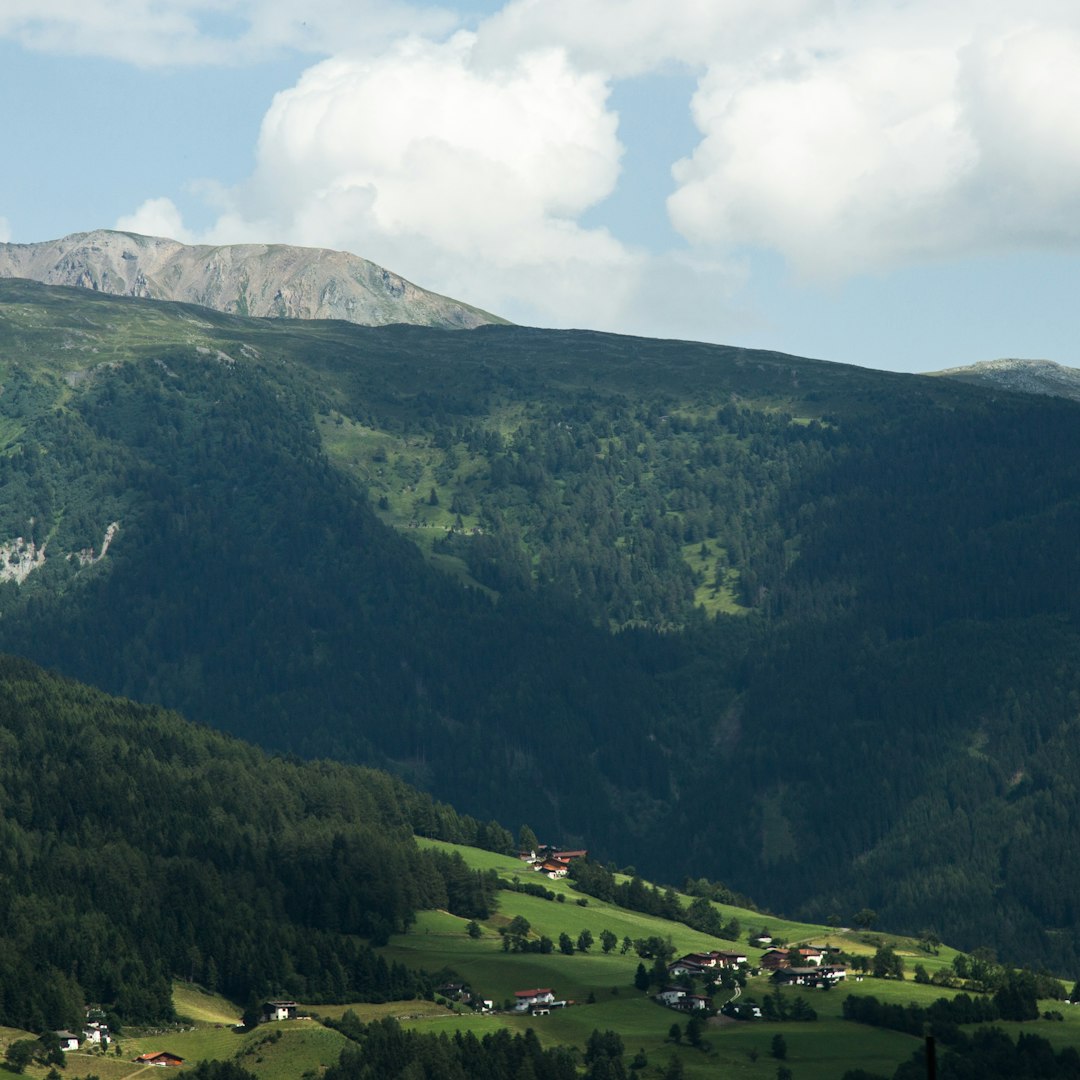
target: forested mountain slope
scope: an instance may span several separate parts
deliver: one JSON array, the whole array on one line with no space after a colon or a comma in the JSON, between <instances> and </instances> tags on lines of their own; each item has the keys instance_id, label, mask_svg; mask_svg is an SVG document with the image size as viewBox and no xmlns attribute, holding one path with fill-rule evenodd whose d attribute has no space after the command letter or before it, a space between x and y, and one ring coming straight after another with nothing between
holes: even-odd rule
<instances>
[{"instance_id":1,"label":"forested mountain slope","mask_svg":"<svg viewBox=\"0 0 1080 1080\"><path fill-rule=\"evenodd\" d=\"M274 323L10 282L0 284L0 538L10 567L0 591L0 645L116 691L163 703L272 747L388 764L472 813L575 838L659 876L710 875L770 904L843 919L867 905L898 930L932 928L967 948L982 944L1062 970L1080 964L1077 760L1080 546L1080 412L1075 404L734 348L508 327L453 333L421 328Z\"/></svg>"},{"instance_id":2,"label":"forested mountain slope","mask_svg":"<svg viewBox=\"0 0 1080 1080\"><path fill-rule=\"evenodd\" d=\"M477 836L478 825L382 773L327 763L286 762L160 710L131 703L47 674L23 660L0 656L0 1024L40 1031L81 1024L87 1001L100 1004L125 1022L159 1021L172 1016L171 983L175 976L196 980L241 1002L274 993L328 1001L401 999L430 989L417 974L383 962L357 935L378 940L408 927L419 908L449 908L469 917L486 913L490 891L459 857L416 848L413 830Z\"/></svg>"}]
</instances>

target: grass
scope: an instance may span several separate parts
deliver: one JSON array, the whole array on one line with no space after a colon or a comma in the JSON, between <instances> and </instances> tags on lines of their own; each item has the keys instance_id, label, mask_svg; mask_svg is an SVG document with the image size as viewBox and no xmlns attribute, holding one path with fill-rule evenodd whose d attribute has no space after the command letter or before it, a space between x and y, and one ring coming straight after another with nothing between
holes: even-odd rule
<instances>
[{"instance_id":1,"label":"grass","mask_svg":"<svg viewBox=\"0 0 1080 1080\"><path fill-rule=\"evenodd\" d=\"M242 1010L234 1003L225 998L205 990L194 984L183 982L174 982L172 996L174 1008L178 1016L202 1023L235 1025L238 1021Z\"/></svg>"},{"instance_id":2,"label":"grass","mask_svg":"<svg viewBox=\"0 0 1080 1080\"><path fill-rule=\"evenodd\" d=\"M800 1080L834 1080L854 1066L888 1076L918 1048L918 1038L842 1020L842 1003L848 994L872 995L885 1002L928 1004L955 991L914 982L910 976L916 962L930 971L949 966L956 950L943 946L935 956L927 953L915 939L874 931L830 927L769 916L723 904L715 905L724 920L738 918L743 942L763 927L789 943L836 944L851 954L871 955L883 941L892 944L907 962L907 980L851 979L832 991L785 989L785 996L801 996L819 1013L817 1023L739 1023L718 1016L706 1029L707 1050L671 1043L669 1033L673 1022L685 1027L686 1017L658 1005L632 985L638 959L634 952L603 954L598 943L585 955L503 953L497 929L518 914L529 920L534 934L576 934L587 926L598 940L601 929L609 929L619 937L671 936L678 953L699 949L731 947L729 943L699 934L682 925L623 910L592 898L581 908L570 882L540 879L512 857L421 839L419 844L459 851L472 868L497 871L502 877L538 881L567 899L561 903L512 892L499 892L499 911L484 923L484 933L477 941L467 937L466 920L441 912L422 913L412 934L394 938L384 952L385 957L429 970L452 969L480 995L500 1002L526 986L551 986L557 996L580 1003L546 1017L486 1016L446 1009L414 1015L402 1023L421 1031L469 1030L479 1035L502 1026L519 1031L531 1026L545 1045L565 1044L583 1047L592 1030L610 1028L622 1033L629 1060L640 1048L653 1066L664 1067L672 1055L679 1057L687 1080L723 1075L774 1080L778 1062L769 1055L774 1034L782 1033L789 1049L786 1063ZM1080 1010L1049 1001L1041 1007L1062 1012L1066 1021L1003 1025L1013 1038L1022 1030L1040 1034L1059 1048L1080 1044ZM768 977L751 977L744 994L760 1001L773 989ZM751 958L762 952L742 946Z\"/></svg>"},{"instance_id":3,"label":"grass","mask_svg":"<svg viewBox=\"0 0 1080 1080\"><path fill-rule=\"evenodd\" d=\"M746 614L751 610L739 604L736 597L739 581L739 572L731 567L724 570L722 584L716 585L716 563L719 556L726 555L726 549L715 540L706 540L701 542L684 544L682 548L682 558L693 571L700 576L701 582L695 589L695 604L704 609L707 614Z\"/></svg>"}]
</instances>

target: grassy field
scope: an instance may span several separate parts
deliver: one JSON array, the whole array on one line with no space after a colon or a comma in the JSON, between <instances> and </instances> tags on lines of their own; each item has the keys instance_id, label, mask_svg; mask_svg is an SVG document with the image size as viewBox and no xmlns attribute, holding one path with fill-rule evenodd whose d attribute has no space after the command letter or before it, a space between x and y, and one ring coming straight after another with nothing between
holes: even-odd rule
<instances>
[{"instance_id":1,"label":"grassy field","mask_svg":"<svg viewBox=\"0 0 1080 1080\"><path fill-rule=\"evenodd\" d=\"M719 1016L708 1021L700 1048L670 1037L673 1024L685 1031L687 1017L658 1005L632 983L639 961L635 951L602 953L598 935L607 928L620 939L670 935L678 953L732 945L684 927L589 898L583 907L569 881L543 881L563 902L504 891L498 894L499 910L483 924L480 938L469 937L466 920L441 911L421 912L410 934L395 936L381 951L385 958L434 973L452 971L478 994L503 1006L519 988L548 987L568 1005L540 1018L505 1012L485 1016L459 1006L421 1000L375 1004L301 1005L301 1011L333 1020L351 1008L366 1023L390 1016L409 1029L437 1035L469 1030L479 1037L502 1028L521 1033L532 1027L543 1044L583 1047L592 1031L612 1029L622 1034L628 1062L639 1051L647 1057L650 1072L677 1057L688 1080L726 1076L758 1080L774 1080L779 1062L770 1055L774 1036L781 1033L788 1048L785 1063L800 1080L836 1080L848 1069L857 1067L888 1076L919 1047L915 1037L843 1021L842 1006L847 994L872 995L885 1002L926 1005L951 991L912 982L910 973L917 959L930 970L950 962L954 951L943 947L938 956L929 956L912 940L879 933L815 926L717 904L723 918L738 917L743 941L763 926L792 943L837 944L852 953L872 953L880 940L891 941L909 960L906 980L854 979L830 991L796 988L783 991L787 999L802 997L819 1015L812 1023L738 1022ZM165 1030L126 1032L119 1040L121 1056L68 1053L64 1076L125 1080L148 1071L132 1061L138 1054L165 1049L182 1057L189 1066L203 1059L234 1060L263 1080L294 1080L336 1062L346 1039L312 1019L265 1024L248 1033L234 1028L239 1006L192 984L176 982L173 997L180 1023ZM586 953L505 953L498 930L517 914L529 920L533 934L553 938L590 929L597 943ZM1060 1012L1065 1020L1002 1025L1014 1038L1022 1031L1040 1034L1058 1047L1080 1046L1080 1009L1048 1000L1040 1009ZM474 869L493 869L506 879L539 880L515 858L421 839L419 844L458 850ZM766 975L750 977L741 996L761 1002L774 989ZM31 1037L25 1032L0 1027L0 1053L15 1039ZM31 1080L43 1080L46 1070L34 1065L26 1071ZM752 957L761 953L740 945Z\"/></svg>"},{"instance_id":2,"label":"grassy field","mask_svg":"<svg viewBox=\"0 0 1080 1080\"><path fill-rule=\"evenodd\" d=\"M173 1003L177 1016L202 1023L236 1025L242 1011L237 1005L218 995L213 994L196 985L177 981L173 986Z\"/></svg>"},{"instance_id":3,"label":"grassy field","mask_svg":"<svg viewBox=\"0 0 1080 1080\"><path fill-rule=\"evenodd\" d=\"M701 949L731 947L729 943L700 934L684 926L616 908L591 897L583 908L570 882L536 878L515 858L421 839L420 844L458 850L473 868L496 870L503 877L539 881L566 900L560 903L511 892L499 893L499 912L484 923L484 935L473 941L466 932L466 921L443 912L422 913L411 935L393 938L384 955L430 971L450 968L481 995L502 1002L516 990L540 985L577 1004L544 1017L457 1015L445 1009L404 1021L408 1026L427 1031L470 1030L480 1035L501 1025L520 1031L532 1025L543 1043L583 1046L592 1030L611 1028L622 1033L629 1057L642 1049L652 1065L665 1065L673 1054L679 1056L688 1080L723 1075L774 1080L778 1062L769 1055L774 1034L782 1033L789 1049L786 1063L800 1080L836 1080L846 1069L859 1067L888 1076L919 1047L917 1038L842 1020L842 1002L848 994L872 995L885 1002L929 1004L953 991L912 981L913 965L921 962L928 972L950 965L956 951L944 946L934 956L923 949L917 940L883 932L829 927L779 918L721 904L714 905L725 921L735 916L741 924L740 947L753 959L762 954L744 943L762 927L791 944L837 945L853 955L872 955L880 943L890 942L905 959L908 976L905 980L851 979L832 991L785 989L785 995L803 997L820 1016L816 1023L741 1023L719 1017L709 1022L703 1050L669 1040L672 1023L685 1024L686 1017L660 1006L632 986L638 958L634 952L603 955L597 942L588 954L516 954L503 952L498 928L518 914L528 919L534 932L556 939L562 931L574 938L586 926L598 941L600 930L609 929L619 937L671 936L678 953ZM1014 1038L1019 1031L1036 1032L1058 1046L1080 1045L1080 1010L1055 1002L1043 1002L1040 1008L1064 1013L1065 1021L1002 1025ZM773 988L767 976L751 977L743 995L761 1001Z\"/></svg>"},{"instance_id":4,"label":"grassy field","mask_svg":"<svg viewBox=\"0 0 1080 1080\"><path fill-rule=\"evenodd\" d=\"M730 949L732 945L680 925L622 909L579 893L568 880L551 881L532 872L517 858L419 837L418 845L459 852L473 868L497 871L503 878L538 882L566 898L564 904L553 904L521 894L500 893L500 913L488 923L493 931L519 913L527 917L537 931L556 939L562 930L574 937L586 926L596 937L601 929L607 928L620 937L671 936L679 952L713 948ZM922 963L929 973L950 966L957 951L943 945L937 954L926 953L915 939L881 932L800 922L720 903L712 904L725 922L735 918L740 924L739 944L753 963L765 950L750 947L747 940L762 929L791 945L836 946L853 955L873 955L880 943L891 943L912 970L915 963ZM693 898L677 890L681 905L688 906ZM444 926L446 933L456 932L452 915ZM531 912L541 914L541 921L534 924ZM578 908L577 900L587 899L587 908ZM629 880L625 875L615 875L618 882ZM457 922L458 932L463 932L464 920Z\"/></svg>"}]
</instances>

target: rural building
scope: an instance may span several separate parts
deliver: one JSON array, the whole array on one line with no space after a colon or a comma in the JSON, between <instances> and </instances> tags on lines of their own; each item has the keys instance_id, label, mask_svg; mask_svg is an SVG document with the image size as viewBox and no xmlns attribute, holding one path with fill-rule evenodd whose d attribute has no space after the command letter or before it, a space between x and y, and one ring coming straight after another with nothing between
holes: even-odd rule
<instances>
[{"instance_id":1,"label":"rural building","mask_svg":"<svg viewBox=\"0 0 1080 1080\"><path fill-rule=\"evenodd\" d=\"M689 1012L700 1011L708 1009L711 1003L709 998L703 995L687 994L674 1003L673 1007L680 1010Z\"/></svg>"},{"instance_id":2,"label":"rural building","mask_svg":"<svg viewBox=\"0 0 1080 1080\"><path fill-rule=\"evenodd\" d=\"M54 1033L58 1040L61 1051L70 1051L79 1049L80 1041L79 1037L74 1033L67 1030L56 1030Z\"/></svg>"},{"instance_id":3,"label":"rural building","mask_svg":"<svg viewBox=\"0 0 1080 1080\"><path fill-rule=\"evenodd\" d=\"M143 1054L134 1059L136 1064L171 1067L177 1067L183 1065L184 1059L172 1053L163 1051L159 1051Z\"/></svg>"},{"instance_id":4,"label":"rural building","mask_svg":"<svg viewBox=\"0 0 1080 1080\"><path fill-rule=\"evenodd\" d=\"M748 956L739 952L727 951L715 951L711 954L716 960L717 967L728 968L735 968L742 964L748 963Z\"/></svg>"},{"instance_id":5,"label":"rural building","mask_svg":"<svg viewBox=\"0 0 1080 1080\"><path fill-rule=\"evenodd\" d=\"M764 970L773 971L790 966L790 962L786 951L777 949L771 949L763 954L759 962L760 968Z\"/></svg>"},{"instance_id":6,"label":"rural building","mask_svg":"<svg viewBox=\"0 0 1080 1080\"><path fill-rule=\"evenodd\" d=\"M297 1002L287 1000L280 1000L278 1001L270 1001L263 1004L263 1018L264 1022L296 1019L297 1013Z\"/></svg>"},{"instance_id":7,"label":"rural building","mask_svg":"<svg viewBox=\"0 0 1080 1080\"><path fill-rule=\"evenodd\" d=\"M669 1007L673 1007L679 1002L687 996L688 992L685 988L672 986L663 988L659 993L655 995L655 1000L664 1005Z\"/></svg>"},{"instance_id":8,"label":"rural building","mask_svg":"<svg viewBox=\"0 0 1080 1080\"><path fill-rule=\"evenodd\" d=\"M85 1026L83 1033L83 1040L94 1045L105 1046L109 1046L110 1038L108 1028L105 1024L95 1021L90 1021Z\"/></svg>"},{"instance_id":9,"label":"rural building","mask_svg":"<svg viewBox=\"0 0 1080 1080\"><path fill-rule=\"evenodd\" d=\"M830 986L841 980L846 978L847 972L845 965L818 965L813 964L804 966L793 966L776 970L771 978L780 985Z\"/></svg>"},{"instance_id":10,"label":"rural building","mask_svg":"<svg viewBox=\"0 0 1080 1080\"><path fill-rule=\"evenodd\" d=\"M535 1011L536 1006L549 1007L555 1000L552 990L548 988L535 988L537 989L520 990L515 992L515 1003L514 1010L520 1012Z\"/></svg>"}]
</instances>

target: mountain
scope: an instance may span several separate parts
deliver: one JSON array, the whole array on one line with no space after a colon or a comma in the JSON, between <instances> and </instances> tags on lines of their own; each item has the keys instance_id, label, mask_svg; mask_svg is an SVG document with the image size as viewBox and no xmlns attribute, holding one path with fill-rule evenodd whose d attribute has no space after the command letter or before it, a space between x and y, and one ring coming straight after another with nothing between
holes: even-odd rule
<instances>
[{"instance_id":1,"label":"mountain","mask_svg":"<svg viewBox=\"0 0 1080 1080\"><path fill-rule=\"evenodd\" d=\"M364 325L405 323L452 328L468 328L505 321L473 307L423 289L381 267L346 252L281 245L188 246L172 240L99 229L37 244L0 244L0 277L21 277L48 284L78 286L110 294L197 303L223 312L262 317L344 320Z\"/></svg>"},{"instance_id":2,"label":"mountain","mask_svg":"<svg viewBox=\"0 0 1080 1080\"><path fill-rule=\"evenodd\" d=\"M1075 784L1080 716L1080 413L1075 402L721 346L496 325L470 331L239 318L198 307L0 281L0 540L7 566L0 587L0 647L111 691L167 706L275 750L384 766L480 818L598 851L664 879L704 873L770 906L822 920L874 908L882 924L1080 973L1080 810Z\"/></svg>"},{"instance_id":3,"label":"mountain","mask_svg":"<svg viewBox=\"0 0 1080 1080\"><path fill-rule=\"evenodd\" d=\"M932 374L974 384L995 387L1020 393L1037 394L1080 400L1080 370L1068 367L1046 360L998 359L940 371Z\"/></svg>"}]
</instances>

